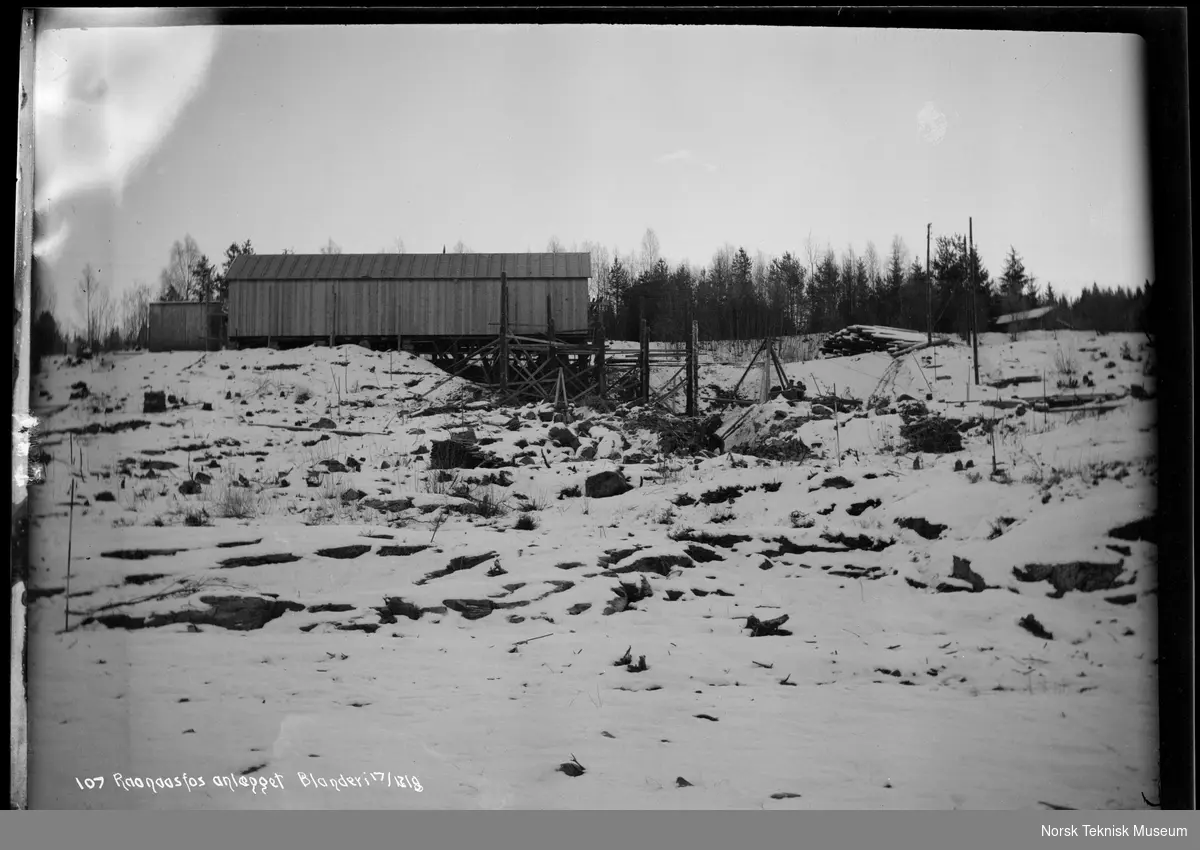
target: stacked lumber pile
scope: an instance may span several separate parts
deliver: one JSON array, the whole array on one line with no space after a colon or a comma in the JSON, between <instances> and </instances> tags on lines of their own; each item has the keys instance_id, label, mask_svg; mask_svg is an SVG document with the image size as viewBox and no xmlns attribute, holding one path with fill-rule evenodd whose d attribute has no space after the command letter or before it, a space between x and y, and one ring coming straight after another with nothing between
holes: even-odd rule
<instances>
[{"instance_id":1,"label":"stacked lumber pile","mask_svg":"<svg viewBox=\"0 0 1200 850\"><path fill-rule=\"evenodd\" d=\"M925 343L927 338L925 333L880 326L852 325L827 337L820 347L821 356L827 358L848 356L877 352L894 354L901 350Z\"/></svg>"}]
</instances>

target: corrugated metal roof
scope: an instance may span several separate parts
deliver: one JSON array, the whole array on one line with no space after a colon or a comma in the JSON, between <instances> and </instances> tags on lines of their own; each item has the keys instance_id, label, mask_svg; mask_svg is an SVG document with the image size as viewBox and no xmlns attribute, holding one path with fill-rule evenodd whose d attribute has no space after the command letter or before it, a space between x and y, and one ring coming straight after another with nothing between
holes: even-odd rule
<instances>
[{"instance_id":1,"label":"corrugated metal roof","mask_svg":"<svg viewBox=\"0 0 1200 850\"><path fill-rule=\"evenodd\" d=\"M587 278L591 276L590 253L544 254L342 254L336 255L258 254L242 255L235 259L228 272L227 280L376 279L499 279L502 270L511 278Z\"/></svg>"}]
</instances>

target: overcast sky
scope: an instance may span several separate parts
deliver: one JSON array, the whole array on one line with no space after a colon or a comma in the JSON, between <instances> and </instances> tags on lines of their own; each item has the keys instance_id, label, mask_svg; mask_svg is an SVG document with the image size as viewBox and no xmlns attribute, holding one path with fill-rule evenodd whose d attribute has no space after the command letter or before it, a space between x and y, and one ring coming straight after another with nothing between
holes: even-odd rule
<instances>
[{"instance_id":1,"label":"overcast sky","mask_svg":"<svg viewBox=\"0 0 1200 850\"><path fill-rule=\"evenodd\" d=\"M79 272L90 261L116 289L138 280L156 283L173 241L190 233L216 265L230 242L251 239L258 252L315 252L331 237L348 253L390 250L399 236L409 252L438 252L460 240L478 252L543 251L552 235L569 247L588 240L630 253L650 226L667 260L705 263L726 243L769 254L802 253L809 233L819 246L862 251L870 239L883 254L895 233L923 257L926 222L939 234L965 231L970 216L984 262L997 275L1010 243L1024 256L1028 272L1068 293L1090 284L1135 286L1152 277L1147 143L1143 113L1141 39L1122 35L788 28L784 27L456 26L88 29L47 31L39 38L36 88L40 266L69 312Z\"/></svg>"}]
</instances>

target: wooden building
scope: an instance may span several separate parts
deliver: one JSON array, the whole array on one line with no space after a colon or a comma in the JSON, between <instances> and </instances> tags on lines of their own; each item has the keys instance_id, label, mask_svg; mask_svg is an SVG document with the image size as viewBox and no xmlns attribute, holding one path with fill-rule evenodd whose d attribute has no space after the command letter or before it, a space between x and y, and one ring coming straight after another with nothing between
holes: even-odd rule
<instances>
[{"instance_id":1,"label":"wooden building","mask_svg":"<svg viewBox=\"0 0 1200 850\"><path fill-rule=\"evenodd\" d=\"M1001 315L994 320L993 327L997 330L1014 334L1029 330L1043 330L1060 326L1068 326L1058 315L1059 311L1055 305L1047 305L1033 309Z\"/></svg>"},{"instance_id":2,"label":"wooden building","mask_svg":"<svg viewBox=\"0 0 1200 850\"><path fill-rule=\"evenodd\" d=\"M147 347L151 351L200 350L218 350L224 345L226 316L220 304L193 302L154 302L149 305Z\"/></svg>"},{"instance_id":3,"label":"wooden building","mask_svg":"<svg viewBox=\"0 0 1200 850\"><path fill-rule=\"evenodd\" d=\"M454 341L468 344L497 336L500 330L502 273L507 277L509 333L542 338L551 326L556 339L582 342L588 338L590 255L586 253L504 254L244 255L237 258L228 271L228 338L236 345L302 345L322 341L332 344L366 341L373 346L436 350Z\"/></svg>"}]
</instances>

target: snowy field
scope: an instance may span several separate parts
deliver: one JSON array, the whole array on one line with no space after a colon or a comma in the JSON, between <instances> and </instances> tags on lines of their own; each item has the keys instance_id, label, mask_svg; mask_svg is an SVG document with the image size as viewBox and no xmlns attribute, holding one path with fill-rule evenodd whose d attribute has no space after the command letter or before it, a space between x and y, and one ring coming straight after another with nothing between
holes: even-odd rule
<instances>
[{"instance_id":1,"label":"snowy field","mask_svg":"<svg viewBox=\"0 0 1200 850\"><path fill-rule=\"evenodd\" d=\"M629 426L620 414L574 409L566 435L543 408L494 408L419 358L355 347L117 355L76 365L50 360L35 386L46 482L31 488L33 523L29 588L30 808L826 809L1130 809L1157 798L1156 545L1139 522L1154 514L1156 462L1153 351L1142 336L1063 332L981 337L981 381L1036 375L1039 380L996 389L968 385L970 351L962 344L922 350L898 361L883 353L788 364L811 396L829 393L884 402L830 416L809 402L770 402L752 412L752 432L784 421L813 452L801 463L783 463L735 454L662 458L655 434ZM906 449L895 401L905 394L949 418L996 422L964 428L962 451L919 455ZM1039 412L1029 403L995 408L979 402L1043 397L1042 374L1052 395L1058 381L1090 379L1073 392L1119 395L1102 409ZM431 443L468 428L493 467L447 471L431 468ZM618 469L632 488L605 498L586 496L588 476ZM742 368L706 363L700 383L732 387ZM173 396L165 413L142 413L145 391ZM115 783L114 777L173 780L151 789ZM775 628L746 628L787 615Z\"/></svg>"}]
</instances>

